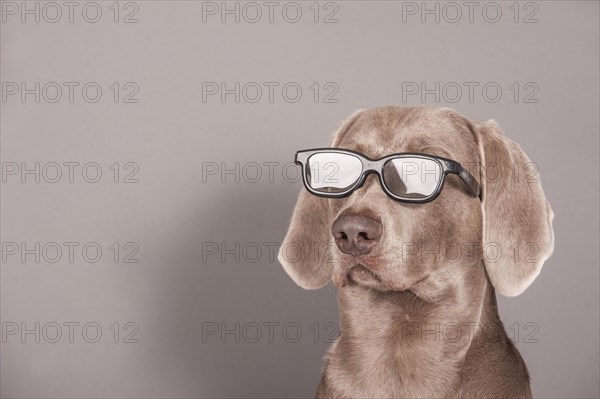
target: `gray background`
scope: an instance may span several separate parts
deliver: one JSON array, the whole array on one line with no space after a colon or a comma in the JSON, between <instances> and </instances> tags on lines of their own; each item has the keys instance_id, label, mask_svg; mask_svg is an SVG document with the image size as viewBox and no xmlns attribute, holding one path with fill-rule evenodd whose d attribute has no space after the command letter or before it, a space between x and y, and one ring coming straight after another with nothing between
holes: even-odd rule
<instances>
[{"instance_id":1,"label":"gray background","mask_svg":"<svg viewBox=\"0 0 600 399\"><path fill-rule=\"evenodd\" d=\"M283 167L298 149L327 145L331 133L353 110L384 105L449 105L473 120L495 119L539 166L545 192L555 212L556 248L536 282L518 298L500 298L500 314L530 369L535 397L599 397L598 151L599 147L599 7L596 1L544 1L519 5L518 23L510 2L497 2L503 14L497 23L487 22L482 13L487 3L479 1L471 23L464 5L462 18L453 23L455 10L440 7L440 21L402 13L410 4L388 1L339 1L331 5L320 4L319 23L313 22L312 2L298 2L303 14L298 23L287 22L280 13L286 3L278 3L272 23L265 14L257 23L221 21L218 15L202 20L202 1L141 1L120 5L119 23L113 22L112 2L97 2L103 13L98 23L87 22L80 13L86 3L78 3L72 23L64 6L62 20L52 23L5 12L1 30L1 81L18 83L79 82L72 104L66 93L55 103L29 96L9 95L1 105L1 156L4 173L14 164L97 162L104 174L98 183L87 183L78 168L71 184L65 175L57 184L7 174L1 193L1 239L3 243L80 243L72 264L65 253L56 263L25 257L7 254L1 265L1 317L4 331L16 325L32 329L40 322L40 343L34 335L7 335L1 345L1 397L310 397L315 391L331 325L338 320L334 288L306 292L294 285L263 243L282 240L300 187L291 168L284 179ZM255 103L212 96L203 101L202 82L279 82L272 103L265 97ZM405 95L403 81L421 84L477 82L474 99L449 91L439 98ZM120 162L122 182L125 162L136 162L138 183L114 183L110 165ZM210 242L249 249L237 259L202 253ZM237 184L234 175L201 177L210 162L246 169ZM82 99L81 87L88 82L98 82L104 93L95 104ZM104 250L96 264L82 258L81 246L94 241ZM294 81L303 89L298 102L285 101L280 87ZM496 102L483 96L480 88L491 81L500 86L503 94ZM252 163L278 162L271 182L265 166L257 183ZM130 241L138 245L137 263L123 263L124 245ZM138 103L123 103L126 82L136 83ZM237 322L239 336L201 333L210 325L234 330ZM137 343L125 343L126 322L135 322ZM96 344L93 330L82 336L82 325L94 322L103 329ZM338 88L331 104L323 101L328 81ZM80 322L70 343L65 322ZM52 322L62 326L62 337L53 344ZM116 104L109 86L118 81L122 91ZM120 21L137 6L137 24ZM321 91L316 103L309 86L318 81ZM323 23L323 16L336 10L337 23ZM110 247L116 241L122 249L117 263ZM119 322L118 342L109 326ZM521 91L516 99L510 86L517 82ZM256 262L254 242L263 249ZM523 23L532 11L537 22ZM495 18L493 4L485 17ZM262 334L254 343L258 325ZM275 335L268 336L271 321Z\"/></svg>"}]
</instances>

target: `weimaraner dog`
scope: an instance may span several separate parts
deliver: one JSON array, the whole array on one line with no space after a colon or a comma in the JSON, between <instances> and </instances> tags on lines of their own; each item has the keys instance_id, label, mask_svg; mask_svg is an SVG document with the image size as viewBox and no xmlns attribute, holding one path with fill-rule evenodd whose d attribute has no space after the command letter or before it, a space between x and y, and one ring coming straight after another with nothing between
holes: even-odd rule
<instances>
[{"instance_id":1,"label":"weimaraner dog","mask_svg":"<svg viewBox=\"0 0 600 399\"><path fill-rule=\"evenodd\" d=\"M506 333L497 312L496 291L506 296L517 296L531 284L554 249L553 213L544 195L535 166L517 144L506 138L494 120L477 125L449 108L412 107L387 107L356 112L340 126L329 149L299 151L295 160L303 166L304 189L300 192L278 259L292 279L304 289L317 289L332 281L338 289L341 335L327 353L317 398L531 398L528 371L521 356Z\"/></svg>"}]
</instances>

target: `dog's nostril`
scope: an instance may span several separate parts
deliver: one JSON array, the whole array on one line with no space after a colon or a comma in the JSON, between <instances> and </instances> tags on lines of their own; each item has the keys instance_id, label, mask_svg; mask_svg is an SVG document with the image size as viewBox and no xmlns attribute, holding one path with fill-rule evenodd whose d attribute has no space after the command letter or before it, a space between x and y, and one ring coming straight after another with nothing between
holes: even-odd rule
<instances>
[{"instance_id":1,"label":"dog's nostril","mask_svg":"<svg viewBox=\"0 0 600 399\"><path fill-rule=\"evenodd\" d=\"M366 240L370 240L370 238L368 236L367 232L361 232L357 235L360 237L361 237Z\"/></svg>"},{"instance_id":2,"label":"dog's nostril","mask_svg":"<svg viewBox=\"0 0 600 399\"><path fill-rule=\"evenodd\" d=\"M341 231L339 239L340 238L345 240L349 238L348 237L346 233L342 232Z\"/></svg>"}]
</instances>

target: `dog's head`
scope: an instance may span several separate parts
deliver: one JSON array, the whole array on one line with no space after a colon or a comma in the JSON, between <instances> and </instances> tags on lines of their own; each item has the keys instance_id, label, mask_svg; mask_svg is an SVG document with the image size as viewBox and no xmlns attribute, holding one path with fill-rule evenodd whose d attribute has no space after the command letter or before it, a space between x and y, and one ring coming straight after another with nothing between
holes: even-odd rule
<instances>
[{"instance_id":1,"label":"dog's head","mask_svg":"<svg viewBox=\"0 0 600 399\"><path fill-rule=\"evenodd\" d=\"M516 144L505 137L493 120L478 126L450 109L421 107L410 108L388 107L355 112L335 133L331 147L353 150L375 160L394 153L424 153L457 161L475 177L482 189L481 198L471 194L465 184L454 174L447 175L441 192L435 200L421 204L397 202L383 192L377 174L369 174L361 187L345 198L323 198L312 195L303 189L299 196L288 232L280 249L278 259L295 282L305 288L320 288L331 279L337 286L358 285L383 291L411 291L431 299L443 294L445 286L456 284L483 261L490 279L497 291L508 296L518 295L530 285L553 250L552 211L542 191L536 166Z\"/></svg>"}]
</instances>

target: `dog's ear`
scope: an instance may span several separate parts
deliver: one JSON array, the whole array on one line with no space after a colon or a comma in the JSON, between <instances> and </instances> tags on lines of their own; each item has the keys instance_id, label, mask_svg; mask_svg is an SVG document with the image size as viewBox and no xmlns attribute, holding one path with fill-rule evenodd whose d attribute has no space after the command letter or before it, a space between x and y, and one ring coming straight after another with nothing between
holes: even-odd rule
<instances>
[{"instance_id":1,"label":"dog's ear","mask_svg":"<svg viewBox=\"0 0 600 399\"><path fill-rule=\"evenodd\" d=\"M295 283L306 289L315 289L320 288L327 284L331 276L333 265L328 254L331 242L331 220L328 209L327 199L312 195L303 187L297 200L288 231L279 250L278 259L285 270Z\"/></svg>"},{"instance_id":2,"label":"dog's ear","mask_svg":"<svg viewBox=\"0 0 600 399\"><path fill-rule=\"evenodd\" d=\"M312 195L303 187L298 197L288 231L279 250L278 259L287 273L296 284L306 289L315 289L320 288L327 284L331 277L333 266L333 241L331 231L333 216L329 210L328 199ZM347 130L352 126L359 115L360 111L357 111L341 125L334 135L331 146L336 146Z\"/></svg>"},{"instance_id":3,"label":"dog's ear","mask_svg":"<svg viewBox=\"0 0 600 399\"><path fill-rule=\"evenodd\" d=\"M492 283L498 292L506 296L516 296L523 292L538 275L545 261L552 253L554 246L554 238L552 226L553 212L543 192L537 166L527 156L518 145L505 137L497 124L492 120L478 127L482 165L481 172L483 191L483 228L484 260L487 272Z\"/></svg>"}]
</instances>

